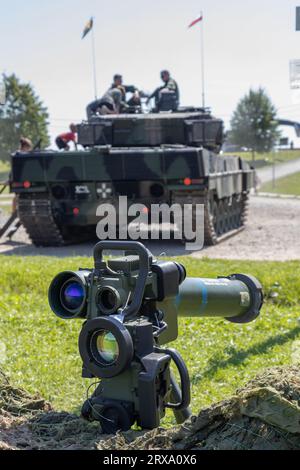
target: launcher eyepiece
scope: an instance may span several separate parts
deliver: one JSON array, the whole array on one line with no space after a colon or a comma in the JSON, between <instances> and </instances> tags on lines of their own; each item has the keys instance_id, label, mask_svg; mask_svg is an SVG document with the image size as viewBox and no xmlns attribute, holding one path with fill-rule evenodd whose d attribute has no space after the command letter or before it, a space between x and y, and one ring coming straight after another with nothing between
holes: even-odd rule
<instances>
[{"instance_id":1,"label":"launcher eyepiece","mask_svg":"<svg viewBox=\"0 0 300 470\"><path fill-rule=\"evenodd\" d=\"M178 423L189 417L190 383L188 372L183 360L177 351L161 347L178 337L177 316L214 317L223 317L234 323L244 323L252 321L259 315L263 300L261 284L251 275L240 274L215 279L199 278L187 278L184 266L176 262L154 260L152 254L139 242L98 242L94 251L94 269L62 272L54 278L49 288L49 303L54 313L61 318L70 319L81 317L85 319L79 338L79 350L83 365L82 376L86 378L98 378L102 381L91 397L83 404L82 415L87 419L100 421L103 432L114 432L129 429L135 421L142 428L151 429L157 427L167 408L172 408ZM102 255L105 249L125 250L125 256L104 261ZM171 362L177 368L180 378L180 387L176 382L170 368Z\"/></svg>"}]
</instances>

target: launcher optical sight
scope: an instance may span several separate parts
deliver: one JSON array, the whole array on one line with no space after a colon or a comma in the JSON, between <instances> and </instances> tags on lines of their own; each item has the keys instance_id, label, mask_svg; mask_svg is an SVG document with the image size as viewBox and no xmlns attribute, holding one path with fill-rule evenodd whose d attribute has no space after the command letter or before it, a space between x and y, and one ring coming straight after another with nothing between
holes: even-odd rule
<instances>
[{"instance_id":1,"label":"launcher optical sight","mask_svg":"<svg viewBox=\"0 0 300 470\"><path fill-rule=\"evenodd\" d=\"M62 272L54 278L49 288L49 302L52 310L59 317L65 319L84 318L84 322L79 337L79 351L83 362L82 377L99 379L99 384L92 395L82 406L82 416L89 420L99 420L103 433L114 433L120 430L129 430L134 423L145 429L152 429L158 426L167 408L172 409L179 424L190 416L190 383L188 371L178 351L162 346L178 337L178 316L208 317L224 317L231 322L246 323L255 319L259 314L263 301L261 284L252 275L234 274L213 279L197 278L187 278L184 266L176 262L155 260L150 252L140 242L102 241L94 247L94 269L84 269ZM103 260L103 250L125 251L125 256ZM180 378L179 386L170 368L172 363L176 367Z\"/></svg>"}]
</instances>

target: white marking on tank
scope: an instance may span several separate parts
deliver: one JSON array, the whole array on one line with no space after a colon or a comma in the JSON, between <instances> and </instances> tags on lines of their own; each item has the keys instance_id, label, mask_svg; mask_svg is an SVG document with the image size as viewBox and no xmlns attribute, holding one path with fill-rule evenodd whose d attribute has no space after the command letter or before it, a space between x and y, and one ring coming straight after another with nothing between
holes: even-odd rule
<instances>
[{"instance_id":1,"label":"white marking on tank","mask_svg":"<svg viewBox=\"0 0 300 470\"><path fill-rule=\"evenodd\" d=\"M100 188L97 188L97 194L101 195L103 199L106 199L112 192L112 188L105 183L102 183Z\"/></svg>"},{"instance_id":2,"label":"white marking on tank","mask_svg":"<svg viewBox=\"0 0 300 470\"><path fill-rule=\"evenodd\" d=\"M75 193L78 194L90 194L90 192L87 186L83 185L79 186L75 186Z\"/></svg>"}]
</instances>

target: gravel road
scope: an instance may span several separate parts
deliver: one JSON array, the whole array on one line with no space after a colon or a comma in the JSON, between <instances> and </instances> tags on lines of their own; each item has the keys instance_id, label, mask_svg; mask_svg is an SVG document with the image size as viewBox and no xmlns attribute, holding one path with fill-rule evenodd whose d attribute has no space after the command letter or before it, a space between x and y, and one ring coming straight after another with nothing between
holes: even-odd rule
<instances>
[{"instance_id":1,"label":"gravel road","mask_svg":"<svg viewBox=\"0 0 300 470\"><path fill-rule=\"evenodd\" d=\"M300 200L293 199L271 198L251 196L249 215L246 230L214 247L209 247L197 252L187 252L181 243L174 241L151 241L146 244L154 254L158 255L164 252L169 256L175 256L187 254L199 258L203 257L231 259L272 260L278 260L282 261L300 259ZM24 230L21 228L14 237L13 241L3 240L0 244L0 253L8 255L42 255L63 257L68 256L92 256L94 242L58 248L36 248L30 242ZM4 216L0 214L0 227L4 220Z\"/></svg>"},{"instance_id":2,"label":"gravel road","mask_svg":"<svg viewBox=\"0 0 300 470\"><path fill-rule=\"evenodd\" d=\"M280 163L275 165L275 179L281 178L300 171L300 159L296 159L285 163ZM273 173L274 169L271 165L256 170L259 181L262 184L273 180Z\"/></svg>"}]
</instances>

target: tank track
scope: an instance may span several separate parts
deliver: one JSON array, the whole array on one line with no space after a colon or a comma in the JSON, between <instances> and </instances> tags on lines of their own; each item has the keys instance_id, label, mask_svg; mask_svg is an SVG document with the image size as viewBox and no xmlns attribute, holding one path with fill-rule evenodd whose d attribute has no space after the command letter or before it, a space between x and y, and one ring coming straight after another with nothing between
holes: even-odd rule
<instances>
[{"instance_id":1,"label":"tank track","mask_svg":"<svg viewBox=\"0 0 300 470\"><path fill-rule=\"evenodd\" d=\"M245 192L231 197L218 200L208 191L204 192L192 191L190 193L175 191L172 194L172 204L192 204L194 208L196 204L203 204L205 213L204 222L204 241L205 245L214 245L230 237L235 235L244 229L247 216L249 194ZM41 195L35 195L33 197L19 195L17 203L19 219L35 246L62 246L73 242L70 234L64 233L55 220L52 209L50 200ZM81 234L81 242L91 237ZM195 214L193 210L193 223L195 223ZM76 241L79 242L78 235Z\"/></svg>"},{"instance_id":2,"label":"tank track","mask_svg":"<svg viewBox=\"0 0 300 470\"><path fill-rule=\"evenodd\" d=\"M21 195L18 196L17 206L19 219L35 246L61 246L65 245L67 241L64 237L55 220L53 214L50 201L43 195L39 195L35 194L34 197L30 197Z\"/></svg>"},{"instance_id":3,"label":"tank track","mask_svg":"<svg viewBox=\"0 0 300 470\"><path fill-rule=\"evenodd\" d=\"M208 246L214 245L230 237L235 235L244 229L248 212L249 198L249 194L246 192L240 194L234 195L230 198L218 199L214 198L212 193L208 191L204 192L191 191L189 194L174 191L172 195L172 204L176 203L182 206L185 204L193 204L193 208L198 204L204 204L204 244ZM195 224L195 213L193 209L193 224Z\"/></svg>"}]
</instances>

